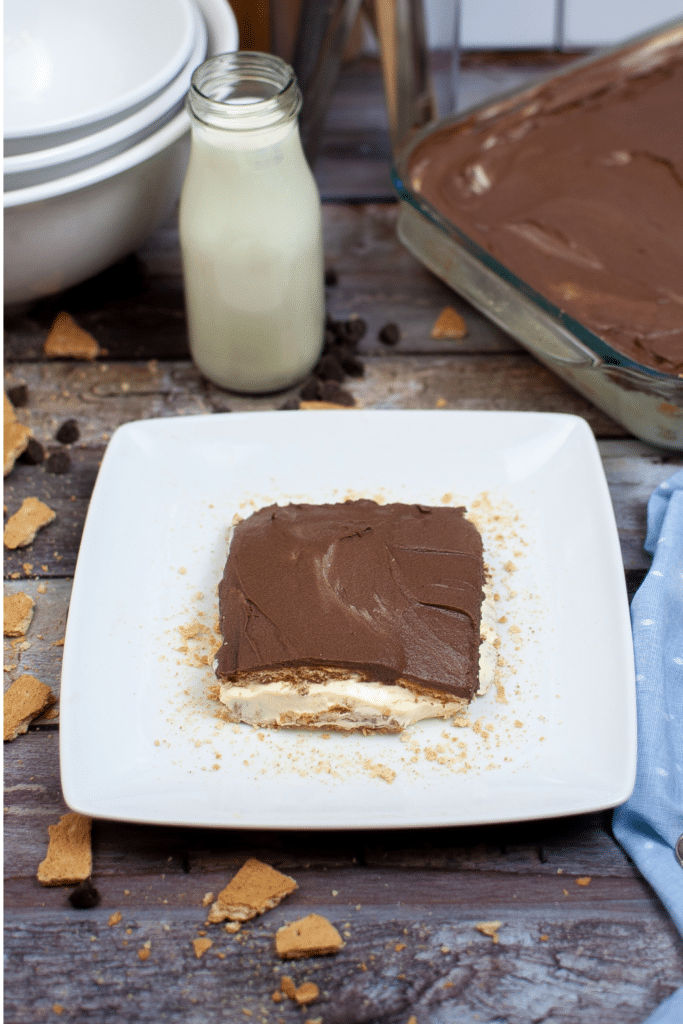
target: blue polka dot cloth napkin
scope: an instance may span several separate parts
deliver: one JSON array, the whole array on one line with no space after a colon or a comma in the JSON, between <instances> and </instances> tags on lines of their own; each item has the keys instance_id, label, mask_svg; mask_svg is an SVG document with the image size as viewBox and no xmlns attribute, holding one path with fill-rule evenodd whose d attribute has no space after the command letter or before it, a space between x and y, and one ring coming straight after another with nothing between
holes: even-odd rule
<instances>
[{"instance_id":1,"label":"blue polka dot cloth napkin","mask_svg":"<svg viewBox=\"0 0 683 1024\"><path fill-rule=\"evenodd\" d=\"M632 797L613 813L613 830L616 838L657 893L679 931L683 936L683 868L675 855L675 847L683 832L683 470L656 488L648 503L648 525L645 548L653 557L651 568L631 604L637 695L638 749L636 781ZM658 1007L644 1024L683 1024L683 991L682 987Z\"/></svg>"}]
</instances>

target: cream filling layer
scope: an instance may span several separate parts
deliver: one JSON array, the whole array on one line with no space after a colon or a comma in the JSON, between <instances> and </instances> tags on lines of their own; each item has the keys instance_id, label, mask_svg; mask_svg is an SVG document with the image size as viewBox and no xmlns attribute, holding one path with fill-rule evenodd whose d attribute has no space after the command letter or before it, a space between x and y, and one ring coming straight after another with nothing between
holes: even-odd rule
<instances>
[{"instance_id":1,"label":"cream filling layer","mask_svg":"<svg viewBox=\"0 0 683 1024\"><path fill-rule=\"evenodd\" d=\"M273 681L273 673L269 673L267 682L256 677L240 684L224 683L220 689L220 701L227 707L229 720L249 724L255 727L296 727L344 730L370 729L397 732L423 719L436 718L450 718L461 713L468 703L464 698L444 699L416 693L401 684L390 685L362 679L357 675L331 676L326 682L304 681L304 686L284 679ZM494 679L498 658L494 607L488 589L484 587L486 596L482 608L478 695L485 694Z\"/></svg>"}]
</instances>

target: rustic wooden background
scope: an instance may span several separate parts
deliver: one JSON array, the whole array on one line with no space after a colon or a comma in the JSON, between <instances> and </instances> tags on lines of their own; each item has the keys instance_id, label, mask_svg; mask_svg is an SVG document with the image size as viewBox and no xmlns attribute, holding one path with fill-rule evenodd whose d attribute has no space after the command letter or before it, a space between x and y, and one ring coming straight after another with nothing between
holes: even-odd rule
<instances>
[{"instance_id":1,"label":"rustic wooden background","mask_svg":"<svg viewBox=\"0 0 683 1024\"><path fill-rule=\"evenodd\" d=\"M683 981L683 954L679 937L655 895L611 837L609 813L489 827L328 833L258 832L143 826L97 821L93 825L94 882L102 898L95 910L73 910L63 888L41 888L34 875L47 847L47 827L66 811L59 782L59 717L38 722L5 749L5 1020L10 1024L58 1019L94 1022L299 1022L318 1019L331 1024L637 1024ZM573 413L584 417L596 434L615 510L629 590L636 589L650 563L642 548L648 494L683 463L683 459L643 445L549 372L420 266L395 239L396 211L388 179L389 150L378 69L368 58L345 69L326 126L316 172L324 199L326 259L339 278L327 295L333 317L363 316L369 328L360 348L366 375L346 383L360 408L522 409ZM22 672L33 673L59 693L61 647L82 527L101 458L116 426L143 417L279 407L290 395L255 400L225 394L202 380L188 358L177 231L169 222L139 252L80 288L6 314L5 385L27 384L29 403L19 414L47 448L56 450L55 431L65 419L76 417L81 431L68 474L50 475L43 466L18 465L6 480L5 509L12 514L27 495L37 495L57 511L57 520L28 549L5 553L5 593L23 589L38 600L26 643L6 641L5 687ZM258 857L296 877L300 887L280 908L245 926L236 937L213 928L214 945L199 961L191 944L205 922L202 897L219 890L249 855ZM335 956L284 964L274 954L273 937L278 925L311 912L325 914L344 932L347 945ZM41 350L50 323L63 308L95 335L108 354L93 363L45 360ZM504 60L473 59L464 71L465 95L473 99L545 68L527 55L510 55ZM283 974L318 983L321 995L308 1009L270 999ZM433 341L429 329L447 303L461 311L470 332L461 342ZM401 326L401 342L390 349L377 340L378 330L390 320ZM481 920L501 920L498 944L474 927ZM136 952L149 940L152 953L143 963ZM117 909L122 923L107 924Z\"/></svg>"}]
</instances>

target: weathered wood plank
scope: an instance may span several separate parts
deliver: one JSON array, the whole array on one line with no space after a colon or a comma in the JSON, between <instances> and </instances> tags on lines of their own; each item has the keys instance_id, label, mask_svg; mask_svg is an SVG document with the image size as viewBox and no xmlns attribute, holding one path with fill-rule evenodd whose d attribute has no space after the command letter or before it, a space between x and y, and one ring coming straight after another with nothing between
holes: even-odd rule
<instances>
[{"instance_id":1,"label":"weathered wood plank","mask_svg":"<svg viewBox=\"0 0 683 1024\"><path fill-rule=\"evenodd\" d=\"M298 393L296 388L275 396L259 397L232 395L206 382L190 362L148 362L142 363L56 364L32 363L13 364L6 369L6 386L26 383L31 401L28 407L20 410L22 421L28 424L42 443L53 443L54 434L65 418L76 418L80 424L83 446L101 445L119 425L130 420L163 416L279 408L285 401ZM526 353L519 351L514 353L484 354L453 353L439 356L397 356L392 353L364 359L365 377L346 381L345 387L353 393L358 408L437 408L559 412L583 416L599 437L614 438L629 437L626 431Z\"/></svg>"},{"instance_id":2,"label":"weathered wood plank","mask_svg":"<svg viewBox=\"0 0 683 1024\"><path fill-rule=\"evenodd\" d=\"M107 927L110 910L10 912L6 916L5 1014L15 1024L54 1018L56 1012L68 1020L102 1022L116 1018L131 1021L235 1022L248 1019L286 1023L303 1020L301 1009L288 999L275 1004L271 997L286 973L299 985L310 980L320 988L318 998L306 1009L306 1018L321 1017L326 1024L404 1023L412 1013L418 1020L457 1024L478 1020L514 1024L543 1019L568 1024L636 1024L679 985L683 975L683 958L675 931L664 918L638 902L606 917L599 903L592 908L515 908L510 902L484 908L487 919L501 920L498 944L476 930L481 908L406 904L347 911L331 905L314 907L338 925L346 944L336 956L282 963L274 953L274 931L308 907L281 907L229 937L219 926L207 932L214 944L199 961L190 942L203 930L201 911L180 908L127 910L119 926ZM142 962L137 953L149 942L149 957Z\"/></svg>"},{"instance_id":3,"label":"weathered wood plank","mask_svg":"<svg viewBox=\"0 0 683 1024\"><path fill-rule=\"evenodd\" d=\"M469 828L309 833L256 831L177 828L97 821L93 830L94 870L97 876L180 874L203 876L231 872L252 855L286 870L365 872L371 875L418 869L442 872L447 876L479 873L493 876L516 876L523 885L525 875L546 879L544 893L560 900L562 887L569 886L574 897L595 897L595 886L585 893L568 884L576 875L625 881L639 876L610 835L608 813L540 821ZM33 730L5 747L5 877L33 882L37 865L45 854L48 826L66 811L60 784L57 732Z\"/></svg>"},{"instance_id":4,"label":"weathered wood plank","mask_svg":"<svg viewBox=\"0 0 683 1024\"><path fill-rule=\"evenodd\" d=\"M9 516L17 511L26 497L36 496L57 513L56 518L38 533L31 545L13 550L5 550L4 565L5 577L24 581L35 577L56 578L73 576L85 518L102 456L103 449L76 448L71 450L71 469L67 474L57 475L48 473L43 465L33 466L17 464L5 481L5 507ZM32 626L30 639L39 629Z\"/></svg>"},{"instance_id":5,"label":"weathered wood plank","mask_svg":"<svg viewBox=\"0 0 683 1024\"><path fill-rule=\"evenodd\" d=\"M378 332L388 321L399 323L402 336L397 352L435 352L518 351L516 343L429 272L400 244L395 231L397 212L396 204L324 205L323 214L327 264L337 271L339 284L328 289L328 310L333 317L343 319L353 314L365 317L369 329L360 349L365 354L376 354L385 348L378 340ZM39 360L52 319L62 309L69 310L83 327L94 334L110 359L176 359L189 357L178 236L174 226L159 229L136 255L127 258L86 283L5 316L5 351L7 360ZM445 304L458 309L470 330L466 338L456 342L434 341L429 331Z\"/></svg>"},{"instance_id":6,"label":"weathered wood plank","mask_svg":"<svg viewBox=\"0 0 683 1024\"><path fill-rule=\"evenodd\" d=\"M35 676L51 688L57 697L59 697L62 648L71 589L71 581L67 579L57 579L39 580L32 578L5 582L4 591L6 596L19 592L27 593L35 601L33 618L26 637L17 638L4 637L4 690L19 676L27 673Z\"/></svg>"}]
</instances>

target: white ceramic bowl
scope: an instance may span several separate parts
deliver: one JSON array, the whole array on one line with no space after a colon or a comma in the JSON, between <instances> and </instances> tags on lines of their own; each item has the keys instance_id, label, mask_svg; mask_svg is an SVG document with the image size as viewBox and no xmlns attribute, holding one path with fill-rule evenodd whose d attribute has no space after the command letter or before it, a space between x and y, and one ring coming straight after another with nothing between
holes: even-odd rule
<instances>
[{"instance_id":1,"label":"white ceramic bowl","mask_svg":"<svg viewBox=\"0 0 683 1024\"><path fill-rule=\"evenodd\" d=\"M65 178L4 194L4 271L5 303L22 303L61 291L96 274L138 247L172 212L179 196L189 156L189 118L184 107L173 119L148 138L115 157ZM195 0L208 26L208 56L238 48L237 22L227 0Z\"/></svg>"},{"instance_id":2,"label":"white ceramic bowl","mask_svg":"<svg viewBox=\"0 0 683 1024\"><path fill-rule=\"evenodd\" d=\"M5 302L12 305L60 291L92 276L133 250L170 214L178 198L186 168L189 149L189 118L184 108L174 119L148 139L113 159L65 179L6 194L4 217L4 280Z\"/></svg>"},{"instance_id":3,"label":"white ceramic bowl","mask_svg":"<svg viewBox=\"0 0 683 1024\"><path fill-rule=\"evenodd\" d=\"M3 161L3 177L4 191L22 189L71 175L113 157L147 138L173 118L182 108L194 69L200 65L206 56L207 40L207 26L199 10L195 8L192 13L195 27L194 46L187 62L177 76L154 99L133 114L104 129L62 145L29 153L6 156Z\"/></svg>"},{"instance_id":4,"label":"white ceramic bowl","mask_svg":"<svg viewBox=\"0 0 683 1024\"><path fill-rule=\"evenodd\" d=\"M239 32L236 18L228 0L195 0L196 5L202 14L206 23L208 33L207 56L213 56L226 52L231 52L238 49L239 43Z\"/></svg>"},{"instance_id":5,"label":"white ceramic bowl","mask_svg":"<svg viewBox=\"0 0 683 1024\"><path fill-rule=\"evenodd\" d=\"M32 0L6 0L4 7L5 38L4 51L4 136L7 143L25 144L29 149L59 144L72 140L69 133L122 115L159 93L176 75L190 56L195 31L192 0Z\"/></svg>"}]
</instances>

